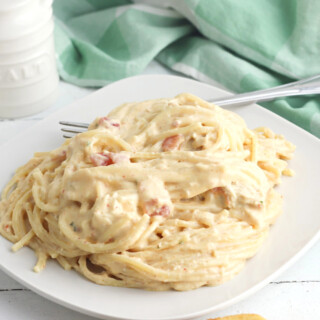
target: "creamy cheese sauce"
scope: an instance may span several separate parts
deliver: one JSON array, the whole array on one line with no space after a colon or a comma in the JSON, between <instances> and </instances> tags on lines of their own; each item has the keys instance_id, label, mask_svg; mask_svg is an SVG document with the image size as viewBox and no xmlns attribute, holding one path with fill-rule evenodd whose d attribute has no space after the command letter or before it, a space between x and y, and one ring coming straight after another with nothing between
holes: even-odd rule
<instances>
[{"instance_id":1,"label":"creamy cheese sauce","mask_svg":"<svg viewBox=\"0 0 320 320\"><path fill-rule=\"evenodd\" d=\"M121 105L105 117L96 119L90 126L88 131L77 135L52 152L38 153L24 166L18 169L14 177L3 192L0 208L1 234L14 243L13 249L17 250L24 245L28 245L35 250L39 260L34 270L40 271L48 258L56 259L66 269L74 269L98 284L144 288L154 290L188 290L207 285L217 285L230 279L242 269L246 260L254 255L267 235L269 227L282 211L282 198L273 188L281 182L281 174L292 175L285 162L292 157L294 146L280 135L276 135L269 128L248 129L243 119L237 115L189 94L182 94L173 99L161 99Z\"/></svg>"}]
</instances>

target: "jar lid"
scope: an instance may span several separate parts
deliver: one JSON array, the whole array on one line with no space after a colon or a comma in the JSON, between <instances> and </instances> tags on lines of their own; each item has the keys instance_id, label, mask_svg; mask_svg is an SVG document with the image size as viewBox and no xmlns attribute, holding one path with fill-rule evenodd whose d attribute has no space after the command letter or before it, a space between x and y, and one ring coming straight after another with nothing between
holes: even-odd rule
<instances>
[{"instance_id":1,"label":"jar lid","mask_svg":"<svg viewBox=\"0 0 320 320\"><path fill-rule=\"evenodd\" d=\"M31 0L0 0L0 12L5 12L17 9L22 6L26 5Z\"/></svg>"},{"instance_id":2,"label":"jar lid","mask_svg":"<svg viewBox=\"0 0 320 320\"><path fill-rule=\"evenodd\" d=\"M52 12L51 5L53 0L0 0L0 41L5 40L13 40L24 36L29 33L31 33L38 29L42 26L51 18Z\"/></svg>"}]
</instances>

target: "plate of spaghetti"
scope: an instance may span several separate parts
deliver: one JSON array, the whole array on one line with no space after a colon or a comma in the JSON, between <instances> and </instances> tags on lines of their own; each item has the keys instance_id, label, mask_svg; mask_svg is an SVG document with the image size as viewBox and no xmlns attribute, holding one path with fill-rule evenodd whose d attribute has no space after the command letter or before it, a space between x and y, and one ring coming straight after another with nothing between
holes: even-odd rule
<instances>
[{"instance_id":1,"label":"plate of spaghetti","mask_svg":"<svg viewBox=\"0 0 320 320\"><path fill-rule=\"evenodd\" d=\"M133 319L185 319L223 308L247 296L260 288L295 261L319 238L320 219L315 210L320 206L317 185L320 177L317 162L320 156L319 140L291 123L256 105L222 108L206 101L226 95L223 90L188 79L172 76L138 76L119 81L94 93L46 119L1 147L1 153L7 155L0 169L2 196L0 204L1 268L11 276L36 292L67 307L102 318ZM65 140L59 137L57 124L60 119L91 123L87 131Z\"/></svg>"}]
</instances>

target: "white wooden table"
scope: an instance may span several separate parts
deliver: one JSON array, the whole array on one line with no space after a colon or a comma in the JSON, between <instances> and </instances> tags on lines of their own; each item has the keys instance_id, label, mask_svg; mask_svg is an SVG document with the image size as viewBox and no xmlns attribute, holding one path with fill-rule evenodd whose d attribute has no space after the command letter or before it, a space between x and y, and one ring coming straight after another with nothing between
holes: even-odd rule
<instances>
[{"instance_id":1,"label":"white wooden table","mask_svg":"<svg viewBox=\"0 0 320 320\"><path fill-rule=\"evenodd\" d=\"M280 277L260 291L247 299L222 311L199 318L204 320L209 318L240 313L257 313L269 320L320 320L320 242L318 242L304 257L288 270L283 273ZM47 300L30 291L0 271L0 320L55 320L59 319L72 320L93 320L94 318L72 311ZM0 145L53 112L90 93L93 89L80 88L61 81L59 97L56 103L49 109L39 114L29 117L16 120L0 120ZM172 73L153 62L147 69L145 73Z\"/></svg>"}]
</instances>

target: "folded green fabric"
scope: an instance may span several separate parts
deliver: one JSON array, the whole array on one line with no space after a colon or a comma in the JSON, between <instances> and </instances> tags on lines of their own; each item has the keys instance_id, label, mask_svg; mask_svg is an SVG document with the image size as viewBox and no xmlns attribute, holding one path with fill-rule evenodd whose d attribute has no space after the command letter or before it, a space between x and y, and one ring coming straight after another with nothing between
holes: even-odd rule
<instances>
[{"instance_id":1,"label":"folded green fabric","mask_svg":"<svg viewBox=\"0 0 320 320\"><path fill-rule=\"evenodd\" d=\"M174 70L208 83L220 83L225 87L236 92L245 92L270 87L320 73L320 1L316 0L170 0L142 0L133 2L124 0L55 0L53 5L56 25L55 34L55 42L58 59L58 70L64 80L83 86L102 86L122 78L141 73L151 60L155 59ZM299 98L281 99L263 104L264 106L307 130L320 138L320 96Z\"/></svg>"}]
</instances>

